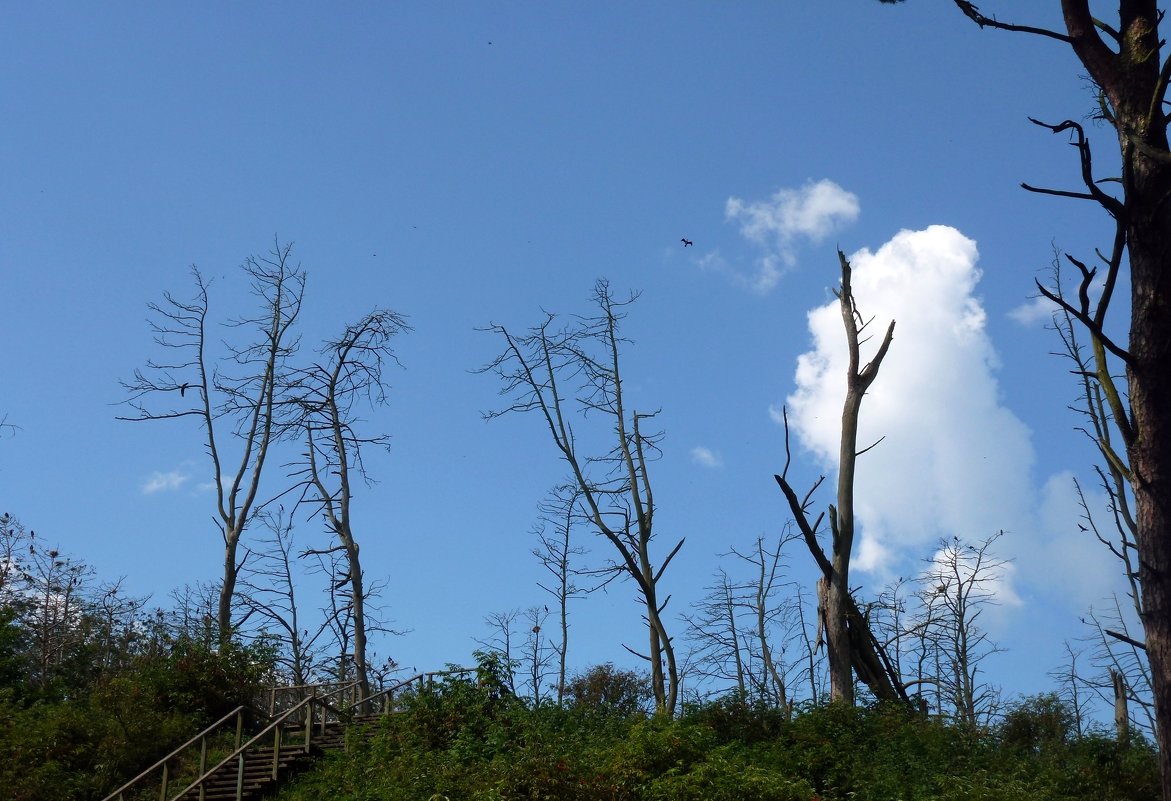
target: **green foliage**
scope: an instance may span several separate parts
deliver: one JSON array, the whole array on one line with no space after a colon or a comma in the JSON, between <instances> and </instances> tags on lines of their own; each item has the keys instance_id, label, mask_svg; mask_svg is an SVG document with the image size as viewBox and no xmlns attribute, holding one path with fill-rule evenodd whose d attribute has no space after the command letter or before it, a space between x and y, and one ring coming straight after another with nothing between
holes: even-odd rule
<instances>
[{"instance_id":1,"label":"green foliage","mask_svg":"<svg viewBox=\"0 0 1171 801\"><path fill-rule=\"evenodd\" d=\"M565 696L571 706L581 709L627 716L646 709L653 695L649 680L646 676L635 671L616 669L613 664L607 663L593 667L584 672L571 677L566 683Z\"/></svg>"},{"instance_id":2,"label":"green foliage","mask_svg":"<svg viewBox=\"0 0 1171 801\"><path fill-rule=\"evenodd\" d=\"M0 760L0 784L11 801L49 801L89 797L101 789L100 778L95 775L97 750L94 746L101 741L103 733L102 722L93 718L82 704L50 704L41 702L25 708L15 704L9 690L0 696L0 752L7 757Z\"/></svg>"},{"instance_id":3,"label":"green foliage","mask_svg":"<svg viewBox=\"0 0 1171 801\"><path fill-rule=\"evenodd\" d=\"M1157 798L1160 793L1157 771L1154 766L1155 750L1151 745L1133 734L1129 745L1120 744L1110 734L1098 733L1080 738L1075 737L1074 720L1070 709L1054 694L1043 694L1024 699L1009 710L996 732L1002 745L1001 751L1015 755L1023 773L1027 773L1036 783L1051 787L1073 798Z\"/></svg>"},{"instance_id":4,"label":"green foliage","mask_svg":"<svg viewBox=\"0 0 1171 801\"><path fill-rule=\"evenodd\" d=\"M654 801L807 801L815 797L809 784L802 779L790 778L776 771L755 763L750 754L731 745L724 745L706 754L704 759L687 772L668 771L648 784L642 797Z\"/></svg>"},{"instance_id":5,"label":"green foliage","mask_svg":"<svg viewBox=\"0 0 1171 801\"><path fill-rule=\"evenodd\" d=\"M1040 752L1006 742L1001 731L983 731L925 719L898 704L858 707L836 705L804 709L789 721L732 697L693 709L680 719L597 713L587 707L532 706L468 677L446 681L412 699L405 714L388 717L374 740L326 762L320 770L287 788L280 801L391 801L445 797L449 799L561 799L587 801L735 799L783 801L941 801L1150 799L1157 796L1157 766L1153 750L1144 742L1125 748L1105 737L1054 739ZM1021 704L1016 717L1034 713L1046 720L1054 711L1047 702Z\"/></svg>"},{"instance_id":6,"label":"green foliage","mask_svg":"<svg viewBox=\"0 0 1171 801\"><path fill-rule=\"evenodd\" d=\"M998 728L1002 742L1008 747L1032 752L1037 752L1066 744L1074 734L1074 719L1072 713L1056 694L1043 694L1027 698L1011 707Z\"/></svg>"},{"instance_id":7,"label":"green foliage","mask_svg":"<svg viewBox=\"0 0 1171 801\"><path fill-rule=\"evenodd\" d=\"M712 729L721 744L736 742L748 744L777 738L788 718L784 711L776 708L760 698L748 699L738 692L734 691L711 702L686 707L685 715L688 719Z\"/></svg>"},{"instance_id":8,"label":"green foliage","mask_svg":"<svg viewBox=\"0 0 1171 801\"><path fill-rule=\"evenodd\" d=\"M100 797L171 750L208 723L254 698L271 665L270 648L232 644L216 652L182 638L163 651L131 657L120 669L102 674L88 686L74 686L61 698L40 694L21 694L11 687L0 690L0 755L0 786L13 801L67 801Z\"/></svg>"},{"instance_id":9,"label":"green foliage","mask_svg":"<svg viewBox=\"0 0 1171 801\"><path fill-rule=\"evenodd\" d=\"M1069 709L1053 694L1024 699L992 730L928 720L900 705L808 707L793 717L735 694L688 709L684 717L648 716L649 685L644 675L605 664L588 670L569 681L566 706L533 703L510 692L509 668L499 654L478 653L475 670L450 674L401 698L406 711L386 717L373 739L351 738L351 750L324 760L319 769L285 790L283 801L405 801L417 799L564 799L568 801L732 801L942 801L1150 799L1159 795L1156 751L1136 733L1128 746L1102 734L1077 737ZM219 645L213 637L170 636L162 618L140 619L136 602L119 599L115 588L103 593L105 607L85 598L85 570L32 543L33 535L4 517L0 521L0 549L31 556L0 571L0 797L14 801L83 801L101 797L215 719L252 701L271 680L275 653L270 643ZM72 612L59 614L53 594L62 575L74 594ZM39 607L25 589L36 575L47 576ZM173 766L181 777L191 775L192 764ZM212 745L224 754L230 741Z\"/></svg>"},{"instance_id":10,"label":"green foliage","mask_svg":"<svg viewBox=\"0 0 1171 801\"><path fill-rule=\"evenodd\" d=\"M26 656L28 647L28 638L26 633L17 623L17 611L10 607L0 607L0 691L7 690L14 694L22 687L28 669Z\"/></svg>"}]
</instances>

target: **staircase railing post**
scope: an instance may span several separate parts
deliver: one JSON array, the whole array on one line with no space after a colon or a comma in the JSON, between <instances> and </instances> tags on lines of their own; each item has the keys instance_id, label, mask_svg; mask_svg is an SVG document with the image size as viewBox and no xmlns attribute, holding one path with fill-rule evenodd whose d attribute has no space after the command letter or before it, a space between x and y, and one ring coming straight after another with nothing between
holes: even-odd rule
<instances>
[{"instance_id":1,"label":"staircase railing post","mask_svg":"<svg viewBox=\"0 0 1171 801\"><path fill-rule=\"evenodd\" d=\"M164 762L162 769L162 776L159 797L160 801L166 801L167 788L169 781L169 763Z\"/></svg>"},{"instance_id":2,"label":"staircase railing post","mask_svg":"<svg viewBox=\"0 0 1171 801\"><path fill-rule=\"evenodd\" d=\"M278 777L279 760L282 743L282 726L278 725L274 731L274 750L273 755L271 776L274 782Z\"/></svg>"},{"instance_id":3,"label":"staircase railing post","mask_svg":"<svg viewBox=\"0 0 1171 801\"><path fill-rule=\"evenodd\" d=\"M312 701L306 705L305 716L304 747L305 754L309 752L310 747L312 724ZM313 698L316 694L315 688L313 691Z\"/></svg>"},{"instance_id":4,"label":"staircase railing post","mask_svg":"<svg viewBox=\"0 0 1171 801\"><path fill-rule=\"evenodd\" d=\"M236 788L236 801L242 801L245 770L245 757L242 752L238 757L237 785Z\"/></svg>"},{"instance_id":5,"label":"staircase railing post","mask_svg":"<svg viewBox=\"0 0 1171 801\"><path fill-rule=\"evenodd\" d=\"M207 744L207 738L205 735L201 740L200 752L199 771L198 775L203 776L206 771L206 766L208 749ZM205 785L201 781L199 789L199 801L205 801Z\"/></svg>"},{"instance_id":6,"label":"staircase railing post","mask_svg":"<svg viewBox=\"0 0 1171 801\"><path fill-rule=\"evenodd\" d=\"M239 748L242 740L243 726L243 709L240 709L237 713L235 741L235 749Z\"/></svg>"}]
</instances>

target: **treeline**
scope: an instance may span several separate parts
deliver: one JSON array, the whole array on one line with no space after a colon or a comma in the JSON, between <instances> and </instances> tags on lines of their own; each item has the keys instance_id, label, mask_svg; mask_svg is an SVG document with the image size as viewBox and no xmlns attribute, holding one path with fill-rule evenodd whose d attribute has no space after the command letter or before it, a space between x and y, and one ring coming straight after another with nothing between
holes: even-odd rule
<instances>
[{"instance_id":1,"label":"treeline","mask_svg":"<svg viewBox=\"0 0 1171 801\"><path fill-rule=\"evenodd\" d=\"M507 673L497 656L482 654L477 676L455 676L409 699L404 713L387 717L372 739L353 742L348 753L332 755L318 770L297 780L279 796L279 801L383 801L478 799L560 799L566 801L812 801L893 801L981 799L1060 801L1156 798L1159 771L1154 751L1145 741L1124 744L1102 733L1077 733L1070 709L1052 694L1016 703L994 727L972 726L924 718L903 704L799 706L791 717L734 693L706 703L686 705L678 717L642 714L635 707L653 697L648 682L605 666L570 679L563 704L531 702L510 693Z\"/></svg>"},{"instance_id":2,"label":"treeline","mask_svg":"<svg viewBox=\"0 0 1171 801\"><path fill-rule=\"evenodd\" d=\"M535 701L563 698L570 639L570 605L614 581L627 581L634 590L647 641L622 645L648 669L656 710L673 716L682 704L730 692L788 713L802 703L864 698L894 701L971 726L992 724L1005 710L1007 695L990 679L990 659L1001 650L984 625L989 611L1011 587L1009 562L997 553L1002 531L974 541L946 536L921 554L923 568L870 594L847 582L853 544L856 437L862 401L892 340L893 320L867 363L863 357L865 318L852 295L852 266L840 251L841 283L837 290L850 360L843 412L842 453L854 455L842 463L834 490L823 488L824 475L796 489L786 412L784 462L776 479L792 515L780 534L732 545L698 602L677 612L667 606L680 588L666 572L685 539L654 525L658 503L651 465L660 455L665 433L653 427L657 412L640 412L647 402L626 389L635 382L623 361L632 344L622 331L638 294L618 294L604 279L596 282L587 313L561 316L547 313L530 329L488 328L502 349L480 372L496 378L503 401L485 419L520 416L547 432L551 451L559 456L565 473L540 505L533 553L542 565L543 603L489 614L483 646L517 668L512 683ZM1092 530L1128 580L1126 595L1086 615L1084 635L1067 646L1068 661L1051 672L1080 732L1112 706L1117 736L1125 740L1132 728L1154 731L1153 693L1140 639L1141 591L1132 563L1135 532L1122 513L1130 496L1120 483L1103 482L1113 514L1104 521L1078 487L1086 532ZM1072 360L1082 359L1071 318L1053 320ZM805 587L790 576L796 558L816 565L817 580ZM1078 409L1100 428L1100 408L1081 384Z\"/></svg>"}]
</instances>

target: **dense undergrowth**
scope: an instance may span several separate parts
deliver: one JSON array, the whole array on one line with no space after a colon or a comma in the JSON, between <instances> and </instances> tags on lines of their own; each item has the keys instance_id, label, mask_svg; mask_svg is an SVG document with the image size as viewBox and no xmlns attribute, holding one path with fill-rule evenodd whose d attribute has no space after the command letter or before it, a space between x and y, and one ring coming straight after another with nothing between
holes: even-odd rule
<instances>
[{"instance_id":1,"label":"dense undergrowth","mask_svg":"<svg viewBox=\"0 0 1171 801\"><path fill-rule=\"evenodd\" d=\"M102 798L112 789L144 769L206 725L240 705L251 703L266 679L270 660L262 647L228 645L214 650L193 640L159 640L157 649L124 656L121 665L101 669L84 653L79 654L71 672L57 671L49 682L31 682L27 673L0 676L0 801L88 801ZM15 643L19 630L10 625L0 625L0 675L6 662L14 661Z\"/></svg>"},{"instance_id":2,"label":"dense undergrowth","mask_svg":"<svg viewBox=\"0 0 1171 801\"><path fill-rule=\"evenodd\" d=\"M924 719L901 706L824 706L799 710L789 722L780 713L731 698L690 709L678 720L615 712L603 706L534 706L508 695L481 675L479 680L455 678L409 700L405 712L385 718L375 736L365 741L354 740L348 753L333 755L284 790L278 801L458 801L462 799L565 799L569 801L669 800L882 801L998 799L1017 801L1130 799L1146 801L1160 794L1154 750L1139 738L1126 747L1102 734L1074 737L1068 713L1053 696L1041 696L1019 705L993 730L973 730Z\"/></svg>"}]
</instances>

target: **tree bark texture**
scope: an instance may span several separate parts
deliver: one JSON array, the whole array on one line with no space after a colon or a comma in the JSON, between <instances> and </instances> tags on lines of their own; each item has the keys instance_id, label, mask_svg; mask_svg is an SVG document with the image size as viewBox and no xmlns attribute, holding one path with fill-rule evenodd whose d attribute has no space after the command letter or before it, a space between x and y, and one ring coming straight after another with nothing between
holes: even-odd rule
<instances>
[{"instance_id":1,"label":"tree bark texture","mask_svg":"<svg viewBox=\"0 0 1171 801\"><path fill-rule=\"evenodd\" d=\"M1122 159L1123 214L1131 279L1131 323L1128 346L1127 375L1133 434L1127 440L1127 453L1135 498L1138 547L1146 647L1151 669L1164 798L1171 801L1171 155L1168 151L1167 122L1163 105L1169 69L1160 63L1159 12L1155 0L1124 0L1119 4L1118 53L1107 47L1093 21L1086 0L1063 0L1062 6L1071 46L1104 94L1118 136Z\"/></svg>"},{"instance_id":2,"label":"tree bark texture","mask_svg":"<svg viewBox=\"0 0 1171 801\"><path fill-rule=\"evenodd\" d=\"M1086 315L1089 274L1083 284L1081 315L1073 314L1094 336L1095 353L1107 350L1125 363L1129 409L1112 415L1126 448L1127 473L1135 498L1136 536L1147 656L1149 660L1165 801L1171 801L1171 153L1168 148L1166 98L1171 62L1162 60L1159 30L1162 15L1155 0L1119 0L1116 26L1094 18L1088 0L1060 0L1065 32L1008 24L984 15L968 1L954 0L962 13L981 26L1028 33L1068 43L1100 92L1102 115L1117 131L1121 158L1120 199L1107 195L1089 171L1088 147L1081 145L1084 192L1049 192L1096 201L1118 222L1119 242L1129 262L1131 320L1126 350L1109 341L1103 327L1106 305L1099 302L1097 315ZM1106 279L1109 289L1122 261L1121 252ZM1077 123L1066 122L1052 130L1077 129ZM1066 311L1079 311L1071 304L1058 302Z\"/></svg>"}]
</instances>

